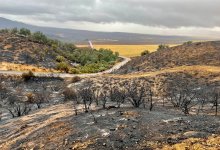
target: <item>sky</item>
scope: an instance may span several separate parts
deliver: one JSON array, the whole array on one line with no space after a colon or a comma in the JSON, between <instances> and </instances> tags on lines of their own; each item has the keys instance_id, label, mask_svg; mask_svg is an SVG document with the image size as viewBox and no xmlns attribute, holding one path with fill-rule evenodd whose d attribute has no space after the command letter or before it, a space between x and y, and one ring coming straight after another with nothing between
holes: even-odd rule
<instances>
[{"instance_id":1,"label":"sky","mask_svg":"<svg viewBox=\"0 0 220 150\"><path fill-rule=\"evenodd\" d=\"M125 32L149 34L174 35L181 35L200 36L217 38L220 37L220 0L0 0L0 17L4 17L10 19L35 25L44 26L67 28L87 30L97 31L120 32Z\"/></svg>"}]
</instances>

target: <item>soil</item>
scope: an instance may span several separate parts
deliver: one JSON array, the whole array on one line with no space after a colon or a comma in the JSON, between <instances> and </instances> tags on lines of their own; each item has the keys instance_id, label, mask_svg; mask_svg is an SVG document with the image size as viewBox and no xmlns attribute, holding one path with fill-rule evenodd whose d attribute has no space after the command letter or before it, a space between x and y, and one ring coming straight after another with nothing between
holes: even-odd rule
<instances>
[{"instance_id":1,"label":"soil","mask_svg":"<svg viewBox=\"0 0 220 150\"><path fill-rule=\"evenodd\" d=\"M117 150L126 149L188 149L194 147L198 147L201 149L210 149L217 150L220 146L220 117L200 115L198 116L194 115L184 116L181 112L165 107L157 106L151 112L146 109L135 109L128 106L124 108L105 110L93 108L92 113L79 113L79 115L75 116L71 102L64 104L60 104L39 110L30 115L19 118L4 121L0 123L0 149L8 150L11 149L95 149L93 150L101 149L119 149Z\"/></svg>"}]
</instances>

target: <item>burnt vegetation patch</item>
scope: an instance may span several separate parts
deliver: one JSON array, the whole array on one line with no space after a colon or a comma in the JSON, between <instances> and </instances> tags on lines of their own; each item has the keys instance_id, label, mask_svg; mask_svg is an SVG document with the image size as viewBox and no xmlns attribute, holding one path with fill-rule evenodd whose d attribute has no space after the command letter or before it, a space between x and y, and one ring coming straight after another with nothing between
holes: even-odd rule
<instances>
[{"instance_id":1,"label":"burnt vegetation patch","mask_svg":"<svg viewBox=\"0 0 220 150\"><path fill-rule=\"evenodd\" d=\"M20 77L21 76L0 76L0 97L1 115L0 119L2 116L2 112L3 112L7 111L9 114L8 118L13 117L18 117L26 115L28 115L30 112L52 104L58 103L62 100L62 96L59 96L59 91L62 89L64 80L60 78L46 77L25 76L25 79L24 76ZM54 100L54 96L58 98L59 101Z\"/></svg>"},{"instance_id":2,"label":"burnt vegetation patch","mask_svg":"<svg viewBox=\"0 0 220 150\"><path fill-rule=\"evenodd\" d=\"M1 76L0 95L2 99L1 104L2 104L1 111L10 113L10 117L20 117L28 115L34 119L41 119L48 123L47 126L34 131L32 135L25 138L22 145L17 142L13 143L23 148L31 148L38 145L28 145L29 141L38 141L45 147L50 147L54 144L48 144L48 141L57 143L60 148L68 149L73 147L87 149L93 148L108 149L114 147L117 149L126 149L128 146L134 149L143 149L147 147L150 149L163 148L165 145L171 147L177 144L194 137L199 139L217 138L220 132L219 125L219 81L212 81L218 74L209 74L180 72L182 73L169 73L161 74L155 77L146 77L125 79L121 78L105 77L81 78L65 81L58 78L34 78L26 82L20 77L15 77ZM26 120L27 122L21 126L22 130L18 132L31 131L33 120ZM50 123L48 121L55 116L63 115ZM49 133L45 131L55 131L48 134L43 134L42 140L38 140L42 133ZM55 133L62 135L57 139ZM46 141L47 137L52 140ZM217 145L212 145L213 149ZM37 118L35 112L39 115ZM60 142L61 139L65 142ZM55 127L62 126L59 128Z\"/></svg>"},{"instance_id":3,"label":"burnt vegetation patch","mask_svg":"<svg viewBox=\"0 0 220 150\"><path fill-rule=\"evenodd\" d=\"M37 77L31 72L26 73L21 76L10 76L4 75L0 76L0 118L2 118L0 125L0 133L6 133L1 137L6 141L0 142L0 147L7 148L11 146L26 149L38 148L53 149L57 148L64 149L155 149L163 149L165 145L174 149L176 144L183 142L192 138L197 138L197 143L205 143L202 149L219 147L219 140L214 144L207 145L209 139L218 139L220 132L219 123L220 89L220 72L218 71L219 61L219 42L196 43L188 42L181 46L170 48L165 45L161 45L158 51L154 53L145 52L143 56L135 58L119 71L119 73L153 71L185 65L202 65L217 66L217 70L183 70L176 72L163 72L150 76L144 76L136 77L128 76L126 79L119 75L103 75L89 78L76 76L70 79L64 79L52 77ZM87 72L82 70L86 68L91 72L95 71L90 67L100 67L98 62L92 63L96 60L90 60L91 57L95 57L99 54L105 53L105 55L98 55L100 59L107 59L101 65L102 69L107 67L103 64L112 62L112 57L106 57L112 54L108 51L102 50L90 54L89 50L84 51L78 50L69 45L62 46L69 55L73 51L78 56L72 55L70 56L58 49L52 51L62 55L56 57L55 60L64 71L68 72L69 69L74 72ZM41 33L36 33L37 40L29 39L31 34L26 30L22 29L18 36L22 33L24 37L32 42L40 44L44 44L48 42ZM84 52L83 56L89 56L76 63L83 63L83 67L81 71L76 67L70 69L68 65L76 57L80 56ZM196 143L191 141L190 146L186 145L180 148L188 148ZM10 123L16 123L17 127L9 127ZM10 136L10 131L15 132L15 138ZM10 46L4 46L4 49L12 50ZM23 136L24 133L28 133L28 136ZM37 143L37 145L33 144L33 141ZM5 32L4 34L13 34ZM42 40L38 41L41 36Z\"/></svg>"}]
</instances>

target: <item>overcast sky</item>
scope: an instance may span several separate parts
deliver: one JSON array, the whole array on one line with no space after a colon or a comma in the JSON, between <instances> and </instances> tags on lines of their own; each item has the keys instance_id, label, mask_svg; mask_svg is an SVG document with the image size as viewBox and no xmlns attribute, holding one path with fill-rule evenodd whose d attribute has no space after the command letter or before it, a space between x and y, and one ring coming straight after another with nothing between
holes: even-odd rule
<instances>
[{"instance_id":1,"label":"overcast sky","mask_svg":"<svg viewBox=\"0 0 220 150\"><path fill-rule=\"evenodd\" d=\"M113 31L128 32L154 34L173 35L180 35L209 36L216 37L220 36L220 0L0 0L0 16L11 19L42 26L49 26L67 28L71 28L87 30L104 31Z\"/></svg>"}]
</instances>

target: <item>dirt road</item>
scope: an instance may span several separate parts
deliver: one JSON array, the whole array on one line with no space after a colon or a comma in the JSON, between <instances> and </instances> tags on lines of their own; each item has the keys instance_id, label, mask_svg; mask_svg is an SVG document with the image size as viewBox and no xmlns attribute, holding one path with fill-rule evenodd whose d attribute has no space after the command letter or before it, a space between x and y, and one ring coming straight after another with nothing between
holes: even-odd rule
<instances>
[{"instance_id":1,"label":"dirt road","mask_svg":"<svg viewBox=\"0 0 220 150\"><path fill-rule=\"evenodd\" d=\"M41 73L35 72L34 75L40 77L46 77L44 76L48 77L49 76L54 77L58 77L65 78L78 76L81 77L88 77L97 76L109 73L111 73L116 70L117 70L129 62L132 59L122 56L119 57L124 59L123 60L123 61L116 64L110 69L102 72L97 73L85 74L76 74L60 73ZM24 71L6 71L0 70L0 74L7 75L21 75L26 72Z\"/></svg>"}]
</instances>

